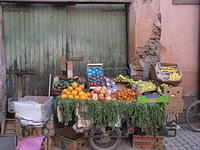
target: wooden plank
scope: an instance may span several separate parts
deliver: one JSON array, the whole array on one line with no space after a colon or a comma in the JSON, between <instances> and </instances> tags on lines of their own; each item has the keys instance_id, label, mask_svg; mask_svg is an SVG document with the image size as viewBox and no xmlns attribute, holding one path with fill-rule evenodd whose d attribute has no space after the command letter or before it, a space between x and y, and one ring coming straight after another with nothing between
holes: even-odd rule
<instances>
[{"instance_id":1,"label":"wooden plank","mask_svg":"<svg viewBox=\"0 0 200 150\"><path fill-rule=\"evenodd\" d=\"M83 61L84 59L84 57L69 57L65 59L68 61Z\"/></svg>"},{"instance_id":2,"label":"wooden plank","mask_svg":"<svg viewBox=\"0 0 200 150\"><path fill-rule=\"evenodd\" d=\"M173 0L172 3L172 4L177 5L200 5L200 0Z\"/></svg>"},{"instance_id":3,"label":"wooden plank","mask_svg":"<svg viewBox=\"0 0 200 150\"><path fill-rule=\"evenodd\" d=\"M5 55L3 39L3 16L2 5L0 5L0 84L1 82L0 87L0 111L1 109L0 114L0 122L5 119L6 115L6 95L7 97L6 90L6 76Z\"/></svg>"}]
</instances>

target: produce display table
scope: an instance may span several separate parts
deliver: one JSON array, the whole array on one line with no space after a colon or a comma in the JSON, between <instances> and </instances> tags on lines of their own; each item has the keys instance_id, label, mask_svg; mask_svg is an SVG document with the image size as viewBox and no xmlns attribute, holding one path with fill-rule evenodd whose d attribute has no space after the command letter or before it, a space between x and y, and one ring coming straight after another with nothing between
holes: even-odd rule
<instances>
[{"instance_id":1,"label":"produce display table","mask_svg":"<svg viewBox=\"0 0 200 150\"><path fill-rule=\"evenodd\" d=\"M164 106L161 102L160 104L156 103L143 103L133 102L111 101L101 101L87 100L83 101L79 100L61 99L58 96L55 101L55 107L60 109L59 110L61 115L62 113L62 122L66 125L70 124L69 123L75 116L76 111L77 107L82 108L87 111L82 114L85 119L91 121L93 126L99 126L103 124L106 124L111 126L115 126L119 119L128 126L133 126L131 125L137 126L143 128L150 128L154 130L154 129L158 128L163 125L165 114L164 110Z\"/></svg>"}]
</instances>

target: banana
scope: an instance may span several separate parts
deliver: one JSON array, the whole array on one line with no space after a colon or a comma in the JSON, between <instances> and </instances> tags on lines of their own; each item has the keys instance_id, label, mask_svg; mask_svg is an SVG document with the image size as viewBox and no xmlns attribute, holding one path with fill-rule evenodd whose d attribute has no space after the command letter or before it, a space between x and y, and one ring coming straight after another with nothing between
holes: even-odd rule
<instances>
[{"instance_id":1,"label":"banana","mask_svg":"<svg viewBox=\"0 0 200 150\"><path fill-rule=\"evenodd\" d=\"M181 80L181 75L180 75L176 72L172 72L174 73L170 73L169 76L169 80L172 81L177 81Z\"/></svg>"}]
</instances>

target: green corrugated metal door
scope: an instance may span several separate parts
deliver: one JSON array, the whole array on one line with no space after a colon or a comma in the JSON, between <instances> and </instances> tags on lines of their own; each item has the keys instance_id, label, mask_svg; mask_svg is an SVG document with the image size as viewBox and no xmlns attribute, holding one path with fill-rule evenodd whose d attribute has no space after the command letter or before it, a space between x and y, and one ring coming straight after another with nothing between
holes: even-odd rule
<instances>
[{"instance_id":1,"label":"green corrugated metal door","mask_svg":"<svg viewBox=\"0 0 200 150\"><path fill-rule=\"evenodd\" d=\"M100 4L81 4L60 6L51 4L29 4L25 5L13 4L6 4L3 6L4 28L4 42L6 54L7 72L7 82L8 96L16 96L17 91L16 86L22 82L23 92L24 95L46 95L48 92L48 76L51 72L54 75L60 73L60 56L84 56L84 62L75 62L75 74L81 75L85 75L87 63L103 63L107 74L113 75L119 72L126 72L127 63L126 42L126 13L124 5L108 4L104 5Z\"/></svg>"}]
</instances>

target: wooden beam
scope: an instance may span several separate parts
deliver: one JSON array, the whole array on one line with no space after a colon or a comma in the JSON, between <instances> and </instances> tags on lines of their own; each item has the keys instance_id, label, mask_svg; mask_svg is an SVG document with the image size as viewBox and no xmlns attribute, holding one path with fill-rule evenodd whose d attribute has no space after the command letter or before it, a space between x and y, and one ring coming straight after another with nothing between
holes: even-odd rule
<instances>
[{"instance_id":1,"label":"wooden beam","mask_svg":"<svg viewBox=\"0 0 200 150\"><path fill-rule=\"evenodd\" d=\"M7 99L6 90L6 73L5 58L5 54L3 40L3 18L2 5L0 5L0 111L1 109L0 114L0 121L5 119L6 117L6 103Z\"/></svg>"},{"instance_id":2,"label":"wooden beam","mask_svg":"<svg viewBox=\"0 0 200 150\"><path fill-rule=\"evenodd\" d=\"M173 0L172 3L172 4L177 5L200 5L200 0Z\"/></svg>"},{"instance_id":3,"label":"wooden beam","mask_svg":"<svg viewBox=\"0 0 200 150\"><path fill-rule=\"evenodd\" d=\"M83 61L84 59L84 57L69 57L65 59L68 61Z\"/></svg>"}]
</instances>

